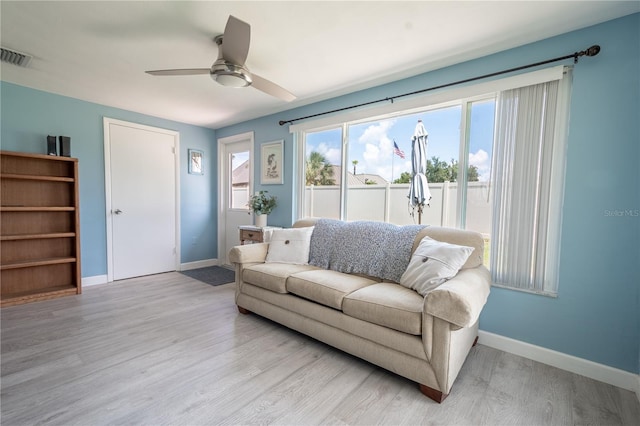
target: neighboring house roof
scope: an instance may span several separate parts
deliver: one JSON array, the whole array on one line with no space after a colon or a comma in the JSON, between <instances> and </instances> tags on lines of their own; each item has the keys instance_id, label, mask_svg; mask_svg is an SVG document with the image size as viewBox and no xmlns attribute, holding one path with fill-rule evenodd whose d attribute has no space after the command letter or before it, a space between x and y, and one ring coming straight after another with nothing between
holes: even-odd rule
<instances>
[{"instance_id":1,"label":"neighboring house roof","mask_svg":"<svg viewBox=\"0 0 640 426\"><path fill-rule=\"evenodd\" d=\"M233 186L244 186L248 185L249 181L250 174L249 165L249 160L247 160L241 164L232 171L232 178Z\"/></svg>"},{"instance_id":2,"label":"neighboring house roof","mask_svg":"<svg viewBox=\"0 0 640 426\"><path fill-rule=\"evenodd\" d=\"M389 182L387 180L382 177L376 174L358 174L354 176L355 178L361 181L361 184L367 184L367 183L372 181L379 185L385 185Z\"/></svg>"},{"instance_id":3,"label":"neighboring house roof","mask_svg":"<svg viewBox=\"0 0 640 426\"><path fill-rule=\"evenodd\" d=\"M368 181L372 181L379 185L385 185L388 183L384 178L379 175L375 174L366 174L364 173L355 175L349 171L347 171L347 186L358 186L367 184ZM342 166L332 165L333 172L333 178L338 182L340 178L342 171L341 172Z\"/></svg>"}]
</instances>

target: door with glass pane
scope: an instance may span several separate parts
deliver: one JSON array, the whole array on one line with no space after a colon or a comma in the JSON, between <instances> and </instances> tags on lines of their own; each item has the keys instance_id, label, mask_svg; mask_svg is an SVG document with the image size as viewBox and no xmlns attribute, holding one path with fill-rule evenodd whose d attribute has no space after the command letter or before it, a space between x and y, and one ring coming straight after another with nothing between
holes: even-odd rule
<instances>
[{"instance_id":1,"label":"door with glass pane","mask_svg":"<svg viewBox=\"0 0 640 426\"><path fill-rule=\"evenodd\" d=\"M247 204L253 183L253 167L252 155L253 139L251 135L237 140L218 140L221 145L220 154L221 188L219 196L219 201L221 208L221 223L219 236L221 251L218 256L221 264L230 265L228 254L232 247L240 244L239 235L239 226L253 224L253 218Z\"/></svg>"}]
</instances>

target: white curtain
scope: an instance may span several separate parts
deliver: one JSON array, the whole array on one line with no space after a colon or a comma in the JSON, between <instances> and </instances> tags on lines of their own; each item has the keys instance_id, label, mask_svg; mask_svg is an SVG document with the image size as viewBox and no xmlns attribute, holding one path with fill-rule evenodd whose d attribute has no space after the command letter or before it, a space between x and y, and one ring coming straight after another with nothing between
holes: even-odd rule
<instances>
[{"instance_id":1,"label":"white curtain","mask_svg":"<svg viewBox=\"0 0 640 426\"><path fill-rule=\"evenodd\" d=\"M566 143L570 82L569 70L563 79L500 92L496 108L496 125L493 161L493 216L491 246L491 268L493 282L498 285L540 293L557 294L560 238Z\"/></svg>"}]
</instances>

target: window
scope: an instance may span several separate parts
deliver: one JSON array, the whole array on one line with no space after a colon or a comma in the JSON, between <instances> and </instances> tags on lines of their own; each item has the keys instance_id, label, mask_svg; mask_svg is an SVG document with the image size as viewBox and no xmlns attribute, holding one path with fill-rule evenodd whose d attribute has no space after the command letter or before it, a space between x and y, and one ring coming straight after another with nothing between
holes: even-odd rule
<instances>
[{"instance_id":1,"label":"window","mask_svg":"<svg viewBox=\"0 0 640 426\"><path fill-rule=\"evenodd\" d=\"M316 132L307 133L305 140L304 185L304 204L303 217L320 217L338 219L342 217L342 199L341 195L342 179L342 129L338 128Z\"/></svg>"},{"instance_id":2,"label":"window","mask_svg":"<svg viewBox=\"0 0 640 426\"><path fill-rule=\"evenodd\" d=\"M229 153L229 159L231 166L231 174L230 178L231 184L231 199L229 204L232 209L248 209L248 200L250 188L250 162L249 160L250 152L248 151Z\"/></svg>"},{"instance_id":3,"label":"window","mask_svg":"<svg viewBox=\"0 0 640 426\"><path fill-rule=\"evenodd\" d=\"M557 291L557 260L559 256L560 208L562 198L569 78L563 78L564 67L556 67L480 85L455 90L448 100L440 94L434 97L445 101L431 104L427 98L423 107L413 105L405 111L398 110L372 118L359 118L314 130L312 125L298 126L299 138L304 154L305 179L300 207L303 217L324 217L348 220L376 220L399 224L418 223L418 218L409 214L408 195L411 172L411 141L417 121L421 120L428 132L427 157L427 176L432 197L421 218L424 224L472 229L485 235L485 265L490 266L496 285L552 295ZM543 94L531 97L525 94L532 90ZM510 154L517 145L517 159ZM535 88L542 84L546 89Z\"/></svg>"},{"instance_id":4,"label":"window","mask_svg":"<svg viewBox=\"0 0 640 426\"><path fill-rule=\"evenodd\" d=\"M418 121L421 120L429 133L427 153L428 159L427 174L433 199L428 207L424 208L422 223L447 223L455 227L455 187L444 182L455 182L457 178L457 159L459 155L461 104L427 109L420 112L360 123L348 124L347 129L347 165L351 165L347 175L345 220L377 220L400 224L418 223L418 218L408 215L408 201L409 179L412 170L411 157L411 143ZM442 210L444 205L447 205L446 211Z\"/></svg>"},{"instance_id":5,"label":"window","mask_svg":"<svg viewBox=\"0 0 640 426\"><path fill-rule=\"evenodd\" d=\"M411 172L411 143L418 121L422 121L428 132L427 163L427 176L432 199L421 215L421 223L464 228L465 216L471 220L474 228L489 237L491 223L490 204L487 199L491 164L491 147L493 139L495 94L472 101L461 101L393 117L342 124L339 128L304 132L305 189L302 216L334 218L348 220L369 220L384 221L400 225L418 223L418 217L409 215L408 195ZM471 203L459 197L458 187L463 178L468 183ZM463 133L470 143L461 150L461 137ZM467 215L460 215L460 203L464 203ZM458 171L461 163L468 170L465 174ZM464 118L468 132L463 129L463 113L469 116Z\"/></svg>"}]
</instances>

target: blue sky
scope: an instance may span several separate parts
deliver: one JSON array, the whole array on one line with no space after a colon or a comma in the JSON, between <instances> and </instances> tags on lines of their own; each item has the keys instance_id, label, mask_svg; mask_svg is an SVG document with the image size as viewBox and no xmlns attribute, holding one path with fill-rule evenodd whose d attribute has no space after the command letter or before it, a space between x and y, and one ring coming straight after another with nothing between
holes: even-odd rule
<instances>
[{"instance_id":1,"label":"blue sky","mask_svg":"<svg viewBox=\"0 0 640 426\"><path fill-rule=\"evenodd\" d=\"M352 160L357 160L357 173L377 174L389 180L398 178L403 171L411 172L411 141L418 119L422 120L429 135L427 153L429 158L436 156L445 161L449 162L453 159L459 160L461 105L383 120L353 125L349 129L349 144L348 161L349 171L353 171ZM475 102L472 108L469 162L479 168L480 180L489 180L493 135L494 102ZM341 156L341 130L338 129L307 134L307 155L313 151L318 151L324 155L331 164L339 165ZM393 140L406 155L404 160L393 154Z\"/></svg>"}]
</instances>

